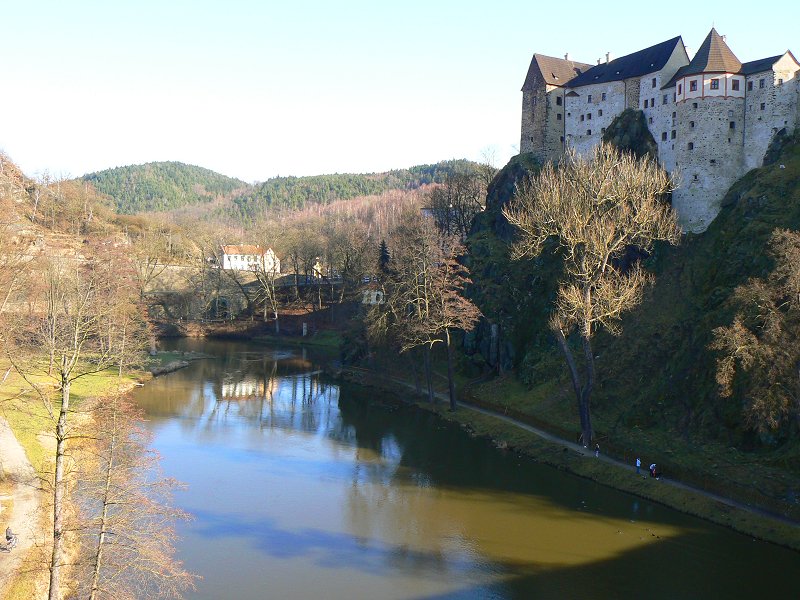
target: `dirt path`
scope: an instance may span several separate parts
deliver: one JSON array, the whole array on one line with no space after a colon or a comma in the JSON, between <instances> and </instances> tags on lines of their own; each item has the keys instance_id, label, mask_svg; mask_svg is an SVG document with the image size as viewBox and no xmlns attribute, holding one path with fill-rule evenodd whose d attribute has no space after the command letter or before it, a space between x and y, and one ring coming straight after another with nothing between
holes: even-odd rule
<instances>
[{"instance_id":1,"label":"dirt path","mask_svg":"<svg viewBox=\"0 0 800 600\"><path fill-rule=\"evenodd\" d=\"M534 434L550 442L557 444L591 460L600 460L604 462L633 472L636 466L601 454L596 458L592 450L554 435L546 431L522 422L497 412L459 401L457 405L462 408L495 418ZM800 523L784 516L765 510L677 481L661 476L659 483L681 489L704 497L728 506L782 522L791 525L800 531ZM410 382L391 377L391 381L406 388L418 391L415 385ZM436 398L446 403L449 402L449 395L442 392L435 392ZM647 465L642 463L641 473L648 477Z\"/></svg>"},{"instance_id":2,"label":"dirt path","mask_svg":"<svg viewBox=\"0 0 800 600\"><path fill-rule=\"evenodd\" d=\"M581 455L595 460L599 460L633 472L636 466L599 453L599 457L595 457L593 451L580 445L563 439L547 432L499 413L462 402L458 402L457 406L498 419L527 431L549 441L569 449ZM662 477L658 480L663 484L689 491L728 506L747 511L799 527L797 522L771 512L754 507L672 479ZM647 477L647 465L642 464L641 471L642 475Z\"/></svg>"},{"instance_id":3,"label":"dirt path","mask_svg":"<svg viewBox=\"0 0 800 600\"><path fill-rule=\"evenodd\" d=\"M0 514L0 543L5 541L5 528L10 526L12 530L18 537L18 546L9 552L0 552L0 596L6 591L14 574L21 564L23 556L41 534L37 530L39 503L39 480L22 447L4 418L0 418L0 469L12 486L13 510L6 511L7 501L0 501L4 509Z\"/></svg>"}]
</instances>

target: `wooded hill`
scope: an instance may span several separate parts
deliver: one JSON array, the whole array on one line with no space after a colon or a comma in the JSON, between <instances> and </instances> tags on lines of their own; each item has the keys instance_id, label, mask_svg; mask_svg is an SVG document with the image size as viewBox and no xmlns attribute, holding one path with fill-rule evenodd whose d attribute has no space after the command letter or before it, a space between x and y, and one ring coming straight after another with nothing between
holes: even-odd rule
<instances>
[{"instance_id":1,"label":"wooded hill","mask_svg":"<svg viewBox=\"0 0 800 600\"><path fill-rule=\"evenodd\" d=\"M205 203L217 198L229 195L236 190L246 188L247 184L237 179L231 178L201 167L175 162L154 162L141 165L119 167L84 175L81 180L92 184L97 191L110 197L113 201L118 212L124 214L133 214L141 212L163 211L200 203Z\"/></svg>"},{"instance_id":2,"label":"wooded hill","mask_svg":"<svg viewBox=\"0 0 800 600\"><path fill-rule=\"evenodd\" d=\"M277 177L252 185L219 174L203 168L176 162L161 162L115 168L86 175L81 178L112 199L119 213L132 214L143 212L165 212L199 205L203 212L244 225L252 224L269 211L275 209L300 209L313 205L326 205L336 201L378 195L391 190L414 190L428 184L442 182L449 173L479 168L477 164L466 160L448 160L429 165L422 165L380 173L364 174L336 174L299 177Z\"/></svg>"}]
</instances>

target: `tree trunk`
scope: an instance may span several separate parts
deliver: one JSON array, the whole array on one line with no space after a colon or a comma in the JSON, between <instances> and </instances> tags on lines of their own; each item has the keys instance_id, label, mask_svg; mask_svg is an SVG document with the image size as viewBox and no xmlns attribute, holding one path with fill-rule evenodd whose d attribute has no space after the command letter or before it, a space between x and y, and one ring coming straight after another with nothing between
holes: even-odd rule
<instances>
[{"instance_id":1,"label":"tree trunk","mask_svg":"<svg viewBox=\"0 0 800 600\"><path fill-rule=\"evenodd\" d=\"M277 309L275 312L274 310L275 326L275 332L277 336L280 332L280 330L278 314Z\"/></svg>"},{"instance_id":2,"label":"tree trunk","mask_svg":"<svg viewBox=\"0 0 800 600\"><path fill-rule=\"evenodd\" d=\"M456 389L454 376L453 353L451 336L449 328L445 328L445 336L447 355L447 366L449 390L450 410L455 411L457 407Z\"/></svg>"},{"instance_id":3,"label":"tree trunk","mask_svg":"<svg viewBox=\"0 0 800 600\"><path fill-rule=\"evenodd\" d=\"M580 422L582 440L585 448L591 440L587 438L587 426L586 417L587 413L584 409L583 388L581 384L580 376L573 356L563 332L559 329L554 329L554 334L567 363L570 374L577 405Z\"/></svg>"},{"instance_id":4,"label":"tree trunk","mask_svg":"<svg viewBox=\"0 0 800 600\"><path fill-rule=\"evenodd\" d=\"M60 600L60 570L63 550L64 504L65 491L64 472L64 461L66 445L66 430L70 396L70 387L71 383L67 377L61 376L62 402L56 429L56 457L54 487L53 518L53 545L50 564L49 600Z\"/></svg>"},{"instance_id":5,"label":"tree trunk","mask_svg":"<svg viewBox=\"0 0 800 600\"><path fill-rule=\"evenodd\" d=\"M435 400L433 389L431 358L431 349L428 345L424 351L424 364L427 387L428 399L431 404L434 404Z\"/></svg>"},{"instance_id":6,"label":"tree trunk","mask_svg":"<svg viewBox=\"0 0 800 600\"><path fill-rule=\"evenodd\" d=\"M99 579L103 556L103 552L107 530L108 513L111 483L112 475L114 467L114 453L116 449L116 440L117 432L116 425L117 413L115 407L112 413L112 423L108 462L105 466L106 473L101 517L100 522L100 530L94 558L94 563L91 588L89 600L95 600L97 596ZM112 402L116 402L115 398Z\"/></svg>"},{"instance_id":7,"label":"tree trunk","mask_svg":"<svg viewBox=\"0 0 800 600\"><path fill-rule=\"evenodd\" d=\"M590 405L590 400L593 389L595 378L595 369L594 358L590 338L585 335L581 335L584 352L586 365L586 383L582 390L580 397L580 402L581 418L585 445L591 443L593 436L593 429L591 424Z\"/></svg>"}]
</instances>

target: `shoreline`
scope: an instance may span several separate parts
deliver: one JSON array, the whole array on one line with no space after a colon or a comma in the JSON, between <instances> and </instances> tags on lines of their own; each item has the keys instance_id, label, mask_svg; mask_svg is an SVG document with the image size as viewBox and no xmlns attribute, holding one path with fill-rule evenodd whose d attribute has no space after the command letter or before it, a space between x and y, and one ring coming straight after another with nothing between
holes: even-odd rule
<instances>
[{"instance_id":1,"label":"shoreline","mask_svg":"<svg viewBox=\"0 0 800 600\"><path fill-rule=\"evenodd\" d=\"M398 397L397 402L436 414L441 418L458 424L471 435L485 437L500 449L518 453L532 460L609 487L699 518L742 534L800 552L800 522L686 484L666 477L656 480L635 473L635 465L629 465L601 453L600 459L595 458L593 451L495 411L459 400L458 405L461 410L450 412L447 407L447 394L436 392L437 403L431 406L424 394L419 395L413 383L379 375L362 368L352 369L344 368L339 375L343 380L403 395L413 392L414 397L404 400ZM351 379L348 374L358 373Z\"/></svg>"}]
</instances>

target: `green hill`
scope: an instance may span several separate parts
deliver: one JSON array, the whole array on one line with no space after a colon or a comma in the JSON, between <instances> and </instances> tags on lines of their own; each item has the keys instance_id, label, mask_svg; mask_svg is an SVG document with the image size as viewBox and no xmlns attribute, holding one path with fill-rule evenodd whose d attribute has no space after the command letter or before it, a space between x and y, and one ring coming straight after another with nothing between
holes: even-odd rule
<instances>
[{"instance_id":1,"label":"green hill","mask_svg":"<svg viewBox=\"0 0 800 600\"><path fill-rule=\"evenodd\" d=\"M247 186L243 181L231 178L201 167L175 162L155 162L115 168L84 175L81 180L91 183L98 191L111 197L119 213L128 214L153 211L165 211L200 203L205 203Z\"/></svg>"}]
</instances>

